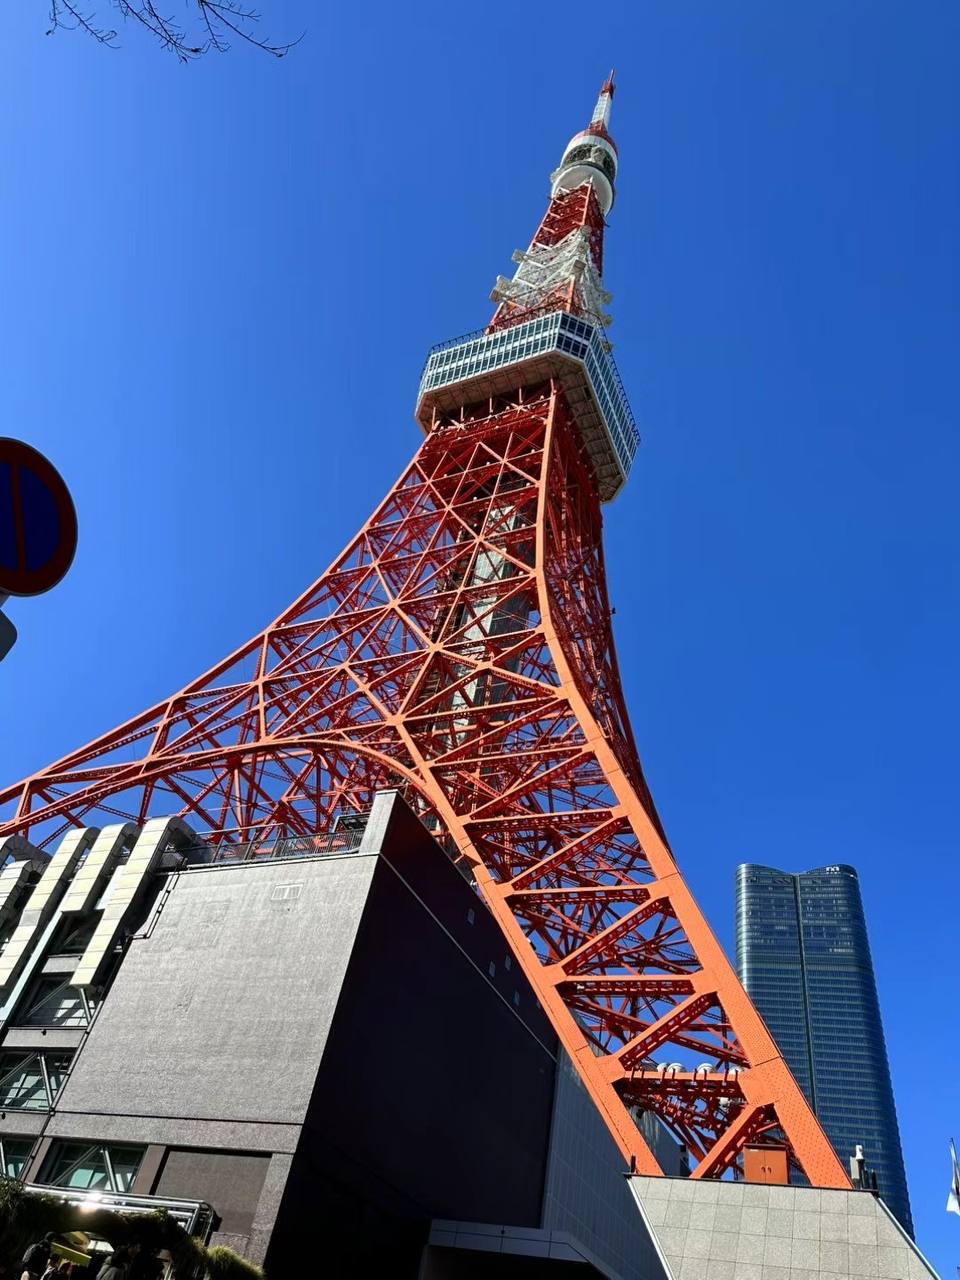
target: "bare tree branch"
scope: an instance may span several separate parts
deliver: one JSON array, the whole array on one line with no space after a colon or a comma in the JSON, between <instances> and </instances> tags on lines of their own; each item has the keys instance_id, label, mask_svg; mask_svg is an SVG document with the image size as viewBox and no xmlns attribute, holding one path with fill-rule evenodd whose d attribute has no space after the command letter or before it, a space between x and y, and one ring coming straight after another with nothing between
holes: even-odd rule
<instances>
[{"instance_id":1,"label":"bare tree branch","mask_svg":"<svg viewBox=\"0 0 960 1280\"><path fill-rule=\"evenodd\" d=\"M238 39L277 58L282 58L302 39L302 35L289 42L277 43L261 33L257 25L260 21L261 14L241 0L186 0L188 8L194 11L194 24L182 24L158 9L158 0L49 0L49 35L61 30L81 30L103 45L117 47L118 31L99 22L96 12L110 9L125 20L139 25L155 38L164 49L172 53L182 62L189 62L210 51L227 53L233 39Z\"/></svg>"},{"instance_id":2,"label":"bare tree branch","mask_svg":"<svg viewBox=\"0 0 960 1280\"><path fill-rule=\"evenodd\" d=\"M258 34L250 25L260 21L261 15L255 10L249 9L233 0L196 0L207 23L212 47L223 53L230 47L217 27L226 28L235 35L258 48L279 58L284 56L303 38L302 34L292 41L280 45Z\"/></svg>"},{"instance_id":3,"label":"bare tree branch","mask_svg":"<svg viewBox=\"0 0 960 1280\"><path fill-rule=\"evenodd\" d=\"M50 0L49 20L50 24L47 34L52 34L59 29L81 29L102 44L114 45L117 35L117 31L98 27L95 23L93 14L84 14L69 0Z\"/></svg>"}]
</instances>

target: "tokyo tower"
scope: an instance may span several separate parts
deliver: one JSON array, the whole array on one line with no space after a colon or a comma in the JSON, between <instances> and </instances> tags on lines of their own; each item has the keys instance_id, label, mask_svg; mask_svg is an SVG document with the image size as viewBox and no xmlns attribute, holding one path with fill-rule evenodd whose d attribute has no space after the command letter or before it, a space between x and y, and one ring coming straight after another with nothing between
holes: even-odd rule
<instances>
[{"instance_id":1,"label":"tokyo tower","mask_svg":"<svg viewBox=\"0 0 960 1280\"><path fill-rule=\"evenodd\" d=\"M495 314L483 330L433 348L423 371L415 413L425 438L406 470L331 566L265 630L173 696L0 794L0 832L9 855L56 848L71 830L178 814L201 839L269 849L278 839L326 833L368 810L376 790L398 788L484 898L627 1162L645 1175L661 1172L637 1125L642 1112L653 1112L688 1152L693 1179L742 1176L746 1148L774 1148L815 1186L848 1187L849 1180L690 893L668 844L644 779L621 693L605 580L601 510L627 480L639 438L605 334L609 297L602 284L605 220L614 202L619 154L609 131L613 76L603 86L590 123L571 139L553 176L548 207L512 278L495 282Z\"/></svg>"}]
</instances>

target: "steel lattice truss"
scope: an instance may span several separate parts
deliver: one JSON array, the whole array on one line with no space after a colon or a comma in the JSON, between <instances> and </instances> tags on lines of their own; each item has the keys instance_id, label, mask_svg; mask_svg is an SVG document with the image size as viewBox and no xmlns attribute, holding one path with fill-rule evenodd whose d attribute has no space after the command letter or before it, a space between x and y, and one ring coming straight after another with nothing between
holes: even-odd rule
<instances>
[{"instance_id":1,"label":"steel lattice truss","mask_svg":"<svg viewBox=\"0 0 960 1280\"><path fill-rule=\"evenodd\" d=\"M366 810L377 788L399 786L470 871L623 1151L644 1173L659 1171L630 1114L637 1108L656 1112L693 1154L695 1177L717 1176L736 1164L744 1144L768 1135L785 1143L814 1184L845 1185L841 1168L695 904L665 843L643 779L620 691L605 587L599 503L558 388L547 385L468 409L437 425L376 513L324 575L264 633L173 698L1 795L6 821L0 830L50 844L66 828L177 811L198 827L243 837L328 830L339 813ZM650 1067L652 1055L688 1064L667 1070Z\"/></svg>"},{"instance_id":2,"label":"steel lattice truss","mask_svg":"<svg viewBox=\"0 0 960 1280\"><path fill-rule=\"evenodd\" d=\"M587 184L568 192L561 192L552 199L526 254L514 254L521 264L512 281L499 280L492 297L500 303L489 327L492 332L526 320L533 315L559 309L600 319L602 303L608 299L601 289L604 220L593 189Z\"/></svg>"}]
</instances>

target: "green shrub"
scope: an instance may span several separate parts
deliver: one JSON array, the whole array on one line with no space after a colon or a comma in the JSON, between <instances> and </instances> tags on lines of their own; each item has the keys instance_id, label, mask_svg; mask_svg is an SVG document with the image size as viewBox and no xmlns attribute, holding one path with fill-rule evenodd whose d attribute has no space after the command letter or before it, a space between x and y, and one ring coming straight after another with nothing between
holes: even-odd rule
<instances>
[{"instance_id":1,"label":"green shrub","mask_svg":"<svg viewBox=\"0 0 960 1280\"><path fill-rule=\"evenodd\" d=\"M263 1280L263 1271L227 1247L218 1245L205 1250L207 1274L210 1280Z\"/></svg>"},{"instance_id":2,"label":"green shrub","mask_svg":"<svg viewBox=\"0 0 960 1280\"><path fill-rule=\"evenodd\" d=\"M105 1239L116 1249L135 1240L150 1251L168 1250L173 1260L175 1280L262 1280L264 1272L225 1246L206 1247L187 1232L164 1209L148 1214L132 1214L106 1208L83 1208L65 1203L54 1196L25 1191L22 1183L0 1176L0 1255L16 1268L27 1248L50 1232L59 1234L79 1230Z\"/></svg>"}]
</instances>

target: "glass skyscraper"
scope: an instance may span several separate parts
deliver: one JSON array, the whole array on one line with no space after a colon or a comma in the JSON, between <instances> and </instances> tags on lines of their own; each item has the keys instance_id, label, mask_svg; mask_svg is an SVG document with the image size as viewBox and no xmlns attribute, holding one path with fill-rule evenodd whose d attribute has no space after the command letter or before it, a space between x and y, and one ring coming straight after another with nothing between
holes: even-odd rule
<instances>
[{"instance_id":1,"label":"glass skyscraper","mask_svg":"<svg viewBox=\"0 0 960 1280\"><path fill-rule=\"evenodd\" d=\"M796 875L748 862L737 867L736 922L737 966L740 979L775 1039L845 1168L857 1144L862 1144L868 1169L876 1172L880 1196L912 1237L913 1229L894 1101L857 872L849 865L827 866Z\"/></svg>"}]
</instances>

